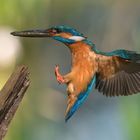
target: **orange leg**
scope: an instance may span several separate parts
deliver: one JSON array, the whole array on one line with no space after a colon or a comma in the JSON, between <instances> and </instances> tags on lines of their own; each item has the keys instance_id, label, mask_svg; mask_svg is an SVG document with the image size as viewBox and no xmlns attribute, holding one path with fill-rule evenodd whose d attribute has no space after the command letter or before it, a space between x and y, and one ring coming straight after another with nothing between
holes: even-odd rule
<instances>
[{"instance_id":1,"label":"orange leg","mask_svg":"<svg viewBox=\"0 0 140 140\"><path fill-rule=\"evenodd\" d=\"M59 70L59 66L57 64L55 67L55 75L58 82L60 84L66 83L64 77L60 74Z\"/></svg>"}]
</instances>

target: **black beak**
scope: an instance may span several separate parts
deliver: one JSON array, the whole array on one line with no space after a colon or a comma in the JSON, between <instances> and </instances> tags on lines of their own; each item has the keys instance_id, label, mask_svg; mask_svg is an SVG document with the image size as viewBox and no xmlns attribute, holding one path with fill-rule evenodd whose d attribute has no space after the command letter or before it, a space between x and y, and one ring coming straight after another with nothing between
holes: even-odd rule
<instances>
[{"instance_id":1,"label":"black beak","mask_svg":"<svg viewBox=\"0 0 140 140\"><path fill-rule=\"evenodd\" d=\"M11 34L15 36L26 37L50 37L50 35L49 30L45 29L47 30L28 30L22 31L12 32Z\"/></svg>"}]
</instances>

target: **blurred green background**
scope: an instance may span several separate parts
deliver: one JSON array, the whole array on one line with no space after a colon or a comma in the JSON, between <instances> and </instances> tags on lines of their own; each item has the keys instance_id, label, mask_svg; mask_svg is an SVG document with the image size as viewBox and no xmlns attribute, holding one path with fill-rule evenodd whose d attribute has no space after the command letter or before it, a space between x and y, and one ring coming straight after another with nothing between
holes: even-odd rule
<instances>
[{"instance_id":1,"label":"blurred green background","mask_svg":"<svg viewBox=\"0 0 140 140\"><path fill-rule=\"evenodd\" d=\"M7 134L5 140L70 140L74 139L79 140L127 140L140 140L140 96L139 94L127 97L123 97L107 98L94 90L86 101L71 119L68 123L64 123L64 113L66 106L66 87L58 85L54 75L54 70L55 64L59 64L63 74L69 72L70 68L70 52L62 43L49 39L35 39L14 37L9 34L11 31L18 30L42 28L47 28L56 25L65 24L73 27L85 34L90 39L95 42L98 49L105 51L109 51L122 48L130 50L134 50L140 52L140 0L118 0L114 1L108 0L32 0L1 0L0 3L0 87L2 87L5 82L17 65L25 64L30 68L31 85L10 126Z\"/></svg>"}]
</instances>

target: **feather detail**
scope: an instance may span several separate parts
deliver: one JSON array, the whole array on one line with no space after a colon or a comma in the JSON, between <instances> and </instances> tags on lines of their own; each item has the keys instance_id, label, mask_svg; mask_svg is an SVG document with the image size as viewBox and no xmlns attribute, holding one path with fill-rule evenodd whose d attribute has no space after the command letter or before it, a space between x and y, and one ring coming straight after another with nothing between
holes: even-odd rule
<instances>
[{"instance_id":1,"label":"feather detail","mask_svg":"<svg viewBox=\"0 0 140 140\"><path fill-rule=\"evenodd\" d=\"M127 61L117 56L110 57L106 56L102 56L100 55L99 57L98 70L96 87L101 93L102 91L104 95L109 96L117 96L122 95L120 96L125 96L138 93L139 91L140 93L140 64L132 61Z\"/></svg>"}]
</instances>

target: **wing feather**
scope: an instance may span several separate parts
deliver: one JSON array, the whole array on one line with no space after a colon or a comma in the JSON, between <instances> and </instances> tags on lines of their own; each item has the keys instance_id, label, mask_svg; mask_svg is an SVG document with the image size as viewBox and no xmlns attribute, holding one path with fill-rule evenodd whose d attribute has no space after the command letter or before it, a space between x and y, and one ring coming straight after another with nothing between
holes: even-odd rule
<instances>
[{"instance_id":1,"label":"wing feather","mask_svg":"<svg viewBox=\"0 0 140 140\"><path fill-rule=\"evenodd\" d=\"M118 95L125 96L135 94L139 92L140 92L140 63L137 63L133 61L128 61L117 56L110 56L112 57L102 56L104 57L99 57L98 65L97 82L95 88L99 90L99 92L103 92L103 95L110 96L120 96ZM102 67L105 66L104 68Z\"/></svg>"}]
</instances>

